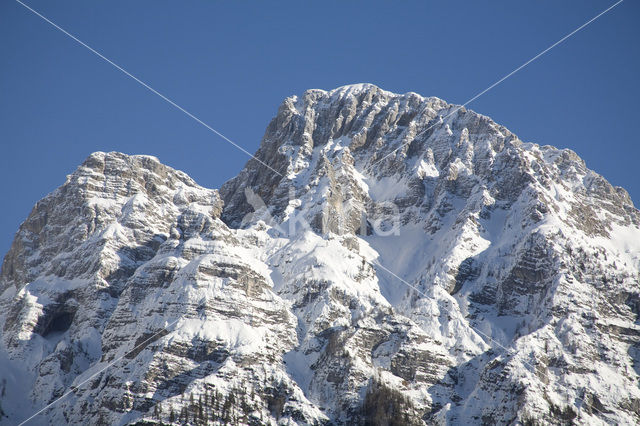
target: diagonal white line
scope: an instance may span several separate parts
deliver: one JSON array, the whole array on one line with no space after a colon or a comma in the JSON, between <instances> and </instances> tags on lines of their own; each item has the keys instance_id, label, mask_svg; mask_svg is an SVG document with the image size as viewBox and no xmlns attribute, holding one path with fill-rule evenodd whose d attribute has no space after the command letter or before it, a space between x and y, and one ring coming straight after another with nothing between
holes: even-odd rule
<instances>
[{"instance_id":1,"label":"diagonal white line","mask_svg":"<svg viewBox=\"0 0 640 426\"><path fill-rule=\"evenodd\" d=\"M427 298L431 298L431 297L407 281L396 274L392 271L385 267L379 262L375 260L371 263L373 263L403 283L419 293ZM510 351L508 349L498 342L491 337L479 330L472 329L473 331L478 333L486 337L500 347L506 351Z\"/></svg>"},{"instance_id":2,"label":"diagonal white line","mask_svg":"<svg viewBox=\"0 0 640 426\"><path fill-rule=\"evenodd\" d=\"M373 260L372 263L373 263L394 277L403 283L416 291L427 298L432 298L419 289L384 266L376 260ZM469 327L472 331L481 335L485 337L490 341L508 353L517 354L517 351L514 349L509 349L485 333L475 328ZM522 363L532 368L532 370L535 374L536 368L532 364L522 358L521 360ZM605 415L601 411L592 406L590 408L599 413ZM586 403L585 399L578 397L575 398Z\"/></svg>"},{"instance_id":3,"label":"diagonal white line","mask_svg":"<svg viewBox=\"0 0 640 426\"><path fill-rule=\"evenodd\" d=\"M283 175L262 161L218 131L176 103L108 58L67 31L20 0L15 1L69 37L105 61L141 85L167 102L232 145L263 165L278 175ZM78 384L71 386L71 389L47 405L19 424L20 426L25 424L33 419L70 394L93 378L138 349L142 347L158 335L176 323L180 319L176 319L170 323L130 351L117 358Z\"/></svg>"},{"instance_id":4,"label":"diagonal white line","mask_svg":"<svg viewBox=\"0 0 640 426\"><path fill-rule=\"evenodd\" d=\"M235 147L280 176L283 175L257 158L252 154L194 115L126 70L50 20L20 0L15 1L87 49L141 85L167 102ZM575 34L624 1L620 0L608 8L527 61L458 107L442 119L447 118L495 87L537 59ZM72 385L70 390L35 413L19 424L22 425L28 422L85 384L94 377L112 366L147 343L161 333L176 323L180 319L176 319L127 353L117 358L78 384ZM376 261L374 262L377 266L386 271L405 284L426 297L430 297L423 292ZM472 329L476 333L481 334L501 348L508 352L511 350L480 330ZM397 151L402 146L395 149L381 159L372 164L372 166L380 162ZM526 364L535 370L535 367L526 361L521 361ZM595 411L600 412L594 407L590 407ZM435 124L426 129L432 128Z\"/></svg>"},{"instance_id":5,"label":"diagonal white line","mask_svg":"<svg viewBox=\"0 0 640 426\"><path fill-rule=\"evenodd\" d=\"M123 355L115 359L102 368L97 371L81 382L77 384L72 384L69 391L65 392L64 394L45 406L28 418L21 422L18 426L21 426L25 424L70 394L75 392L79 388L85 384L94 377L112 366L130 354L142 347L156 337L178 322L180 318L178 318L162 328L147 339Z\"/></svg>"},{"instance_id":6,"label":"diagonal white line","mask_svg":"<svg viewBox=\"0 0 640 426\"><path fill-rule=\"evenodd\" d=\"M372 263L373 263L379 267L411 288L421 294L428 298L431 298L423 292L422 291L399 276L392 271L385 267L379 262L377 260L373 260Z\"/></svg>"},{"instance_id":7,"label":"diagonal white line","mask_svg":"<svg viewBox=\"0 0 640 426\"><path fill-rule=\"evenodd\" d=\"M454 108L456 109L440 119L444 120L457 112L506 80L548 52L559 45L614 8L625 0L620 0L615 3L571 32L560 39L530 59L483 90L468 100L463 104ZM375 161L371 166L372 167L389 157L408 144L405 143L390 152L379 160ZM437 123L430 126L422 132L425 132L436 126Z\"/></svg>"},{"instance_id":8,"label":"diagonal white line","mask_svg":"<svg viewBox=\"0 0 640 426\"><path fill-rule=\"evenodd\" d=\"M215 129L175 102L152 87L129 72L125 69L114 62L61 27L26 4L19 0L14 0L18 3L60 31L93 53L126 75L182 112L244 153L269 169L278 175L282 177L282 174L256 157L245 149Z\"/></svg>"}]
</instances>

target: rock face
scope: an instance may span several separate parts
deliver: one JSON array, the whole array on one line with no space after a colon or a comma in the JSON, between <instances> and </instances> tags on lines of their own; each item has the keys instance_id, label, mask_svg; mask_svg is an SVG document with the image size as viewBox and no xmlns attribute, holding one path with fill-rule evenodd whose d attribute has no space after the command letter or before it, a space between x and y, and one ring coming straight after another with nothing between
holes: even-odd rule
<instances>
[{"instance_id":1,"label":"rock face","mask_svg":"<svg viewBox=\"0 0 640 426\"><path fill-rule=\"evenodd\" d=\"M632 424L640 422L640 215L623 189L614 188L571 151L525 143L489 118L434 98L389 93L371 85L352 85L331 91L311 90L285 100L266 131L261 147L241 172L218 191L201 188L183 173L162 165L153 157L98 153L91 155L63 186L36 204L5 258L0 279L2 423L18 423L51 402L56 402L31 420L35 424L133 424L139 422L206 424L533 424L586 423Z\"/></svg>"}]
</instances>

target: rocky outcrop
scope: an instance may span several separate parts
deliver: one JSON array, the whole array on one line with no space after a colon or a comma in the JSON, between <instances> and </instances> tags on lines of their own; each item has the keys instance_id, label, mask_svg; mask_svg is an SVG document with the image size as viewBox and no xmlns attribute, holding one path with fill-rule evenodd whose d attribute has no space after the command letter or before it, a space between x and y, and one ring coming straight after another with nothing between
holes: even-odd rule
<instances>
[{"instance_id":1,"label":"rocky outcrop","mask_svg":"<svg viewBox=\"0 0 640 426\"><path fill-rule=\"evenodd\" d=\"M37 204L20 229L3 265L0 280L1 361L21 374L2 372L15 388L28 389L30 403L15 403L11 396L1 397L2 422L15 423L65 394L37 418L40 423L355 424L394 419L402 424L483 424L636 423L640 421L638 354L640 345L640 215L623 189L612 187L571 151L522 142L507 129L472 111L412 93L397 95L370 85L353 85L330 91L314 90L286 99L267 128L261 147L241 172L218 191L201 188L188 177L149 157L94 153L58 189Z\"/></svg>"}]
</instances>

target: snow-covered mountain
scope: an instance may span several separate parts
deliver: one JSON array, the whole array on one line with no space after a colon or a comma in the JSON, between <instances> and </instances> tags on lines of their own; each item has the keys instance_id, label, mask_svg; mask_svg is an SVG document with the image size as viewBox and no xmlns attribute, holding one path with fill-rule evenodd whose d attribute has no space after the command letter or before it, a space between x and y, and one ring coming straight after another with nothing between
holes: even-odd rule
<instances>
[{"instance_id":1,"label":"snow-covered mountain","mask_svg":"<svg viewBox=\"0 0 640 426\"><path fill-rule=\"evenodd\" d=\"M509 130L470 110L412 93L397 95L367 84L341 87L332 91L312 90L285 100L269 125L259 150L238 175L218 190L203 189L183 173L162 165L154 157L95 152L55 191L40 201L20 228L2 266L0 278L0 424L15 424L54 401L28 424L461 424L638 424L640 418L640 214L623 188L614 188L571 151L522 142Z\"/></svg>"}]
</instances>

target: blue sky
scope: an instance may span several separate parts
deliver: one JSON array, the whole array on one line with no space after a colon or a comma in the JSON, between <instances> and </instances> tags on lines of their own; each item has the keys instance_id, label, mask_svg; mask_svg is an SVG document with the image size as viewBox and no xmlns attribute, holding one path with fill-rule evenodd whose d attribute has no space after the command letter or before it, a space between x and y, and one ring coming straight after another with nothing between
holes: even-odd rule
<instances>
[{"instance_id":1,"label":"blue sky","mask_svg":"<svg viewBox=\"0 0 640 426\"><path fill-rule=\"evenodd\" d=\"M25 0L25 2L253 153L257 148L265 128L283 98L310 88L331 89L348 83L369 82L394 92L412 91L458 103L462 103L615 2L588 0L577 2L537 1L322 2L114 1L105 2ZM0 2L0 181L3 202L0 212L0 252L5 253L18 227L36 201L57 187L92 151L120 151L131 154L152 154L168 165L185 171L203 186L218 187L241 169L248 157L13 1ZM613 184L625 187L637 204L640 200L640 149L636 134L640 88L640 3L628 0L476 101L468 107L493 118L527 141L571 148Z\"/></svg>"}]
</instances>

